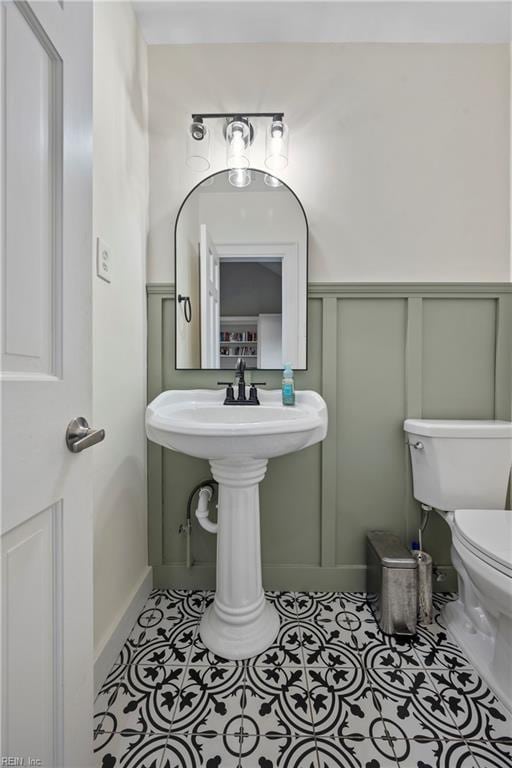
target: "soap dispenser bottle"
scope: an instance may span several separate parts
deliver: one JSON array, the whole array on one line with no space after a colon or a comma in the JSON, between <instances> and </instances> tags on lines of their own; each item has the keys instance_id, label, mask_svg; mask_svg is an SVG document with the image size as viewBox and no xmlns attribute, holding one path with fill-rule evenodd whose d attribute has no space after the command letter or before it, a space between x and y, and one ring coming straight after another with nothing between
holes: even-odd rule
<instances>
[{"instance_id":1,"label":"soap dispenser bottle","mask_svg":"<svg viewBox=\"0 0 512 768\"><path fill-rule=\"evenodd\" d=\"M295 393L292 363L285 363L284 366L282 382L282 401L283 405L292 406L295 404Z\"/></svg>"}]
</instances>

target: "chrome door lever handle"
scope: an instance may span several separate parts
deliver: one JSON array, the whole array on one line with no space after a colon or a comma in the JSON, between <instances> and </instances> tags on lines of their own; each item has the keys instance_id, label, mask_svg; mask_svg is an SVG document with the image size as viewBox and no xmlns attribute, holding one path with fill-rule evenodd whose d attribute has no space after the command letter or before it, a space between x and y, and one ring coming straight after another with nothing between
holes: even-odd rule
<instances>
[{"instance_id":1,"label":"chrome door lever handle","mask_svg":"<svg viewBox=\"0 0 512 768\"><path fill-rule=\"evenodd\" d=\"M90 428L87 420L83 417L78 417L73 419L69 424L66 431L66 443L69 450L74 453L78 453L91 446L102 441L105 437L105 429L96 429Z\"/></svg>"}]
</instances>

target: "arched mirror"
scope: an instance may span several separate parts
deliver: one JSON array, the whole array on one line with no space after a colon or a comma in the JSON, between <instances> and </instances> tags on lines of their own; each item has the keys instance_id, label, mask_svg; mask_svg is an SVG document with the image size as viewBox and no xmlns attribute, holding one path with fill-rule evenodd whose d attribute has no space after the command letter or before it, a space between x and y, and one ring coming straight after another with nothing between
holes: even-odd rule
<instances>
[{"instance_id":1,"label":"arched mirror","mask_svg":"<svg viewBox=\"0 0 512 768\"><path fill-rule=\"evenodd\" d=\"M307 367L307 286L308 230L306 217L300 201L288 186L276 178L258 170L246 169L239 171L222 171L211 176L196 186L185 199L178 214L175 229L176 357L177 369L235 369L238 358L243 357L248 369L281 369L284 362L291 362L296 370Z\"/></svg>"}]
</instances>

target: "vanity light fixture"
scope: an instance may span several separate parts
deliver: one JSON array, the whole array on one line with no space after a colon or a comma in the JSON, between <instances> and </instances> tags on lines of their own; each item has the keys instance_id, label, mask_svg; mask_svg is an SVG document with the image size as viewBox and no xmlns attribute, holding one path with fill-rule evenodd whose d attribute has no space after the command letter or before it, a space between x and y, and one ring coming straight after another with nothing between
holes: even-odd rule
<instances>
[{"instance_id":1,"label":"vanity light fixture","mask_svg":"<svg viewBox=\"0 0 512 768\"><path fill-rule=\"evenodd\" d=\"M211 120L224 120L223 132L226 143L226 161L229 172L229 182L235 187L244 187L251 183L251 175L248 169L250 165L250 147L253 142L255 131L251 118L266 118L270 120L266 130L265 164L270 170L275 171L285 168L288 163L288 127L284 121L284 112L256 112L254 113L213 113L193 114L188 134L187 147L187 165L194 170L204 173L210 166L210 132L205 122ZM269 175L265 179L265 183L272 187L280 187L280 181Z\"/></svg>"}]
</instances>

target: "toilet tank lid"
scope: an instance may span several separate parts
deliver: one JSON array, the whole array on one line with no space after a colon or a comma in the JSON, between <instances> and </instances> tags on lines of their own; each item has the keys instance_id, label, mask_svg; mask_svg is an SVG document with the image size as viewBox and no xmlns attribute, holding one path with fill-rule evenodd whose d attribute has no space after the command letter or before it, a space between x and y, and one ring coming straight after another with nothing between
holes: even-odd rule
<instances>
[{"instance_id":1,"label":"toilet tank lid","mask_svg":"<svg viewBox=\"0 0 512 768\"><path fill-rule=\"evenodd\" d=\"M404 422L404 431L417 435L437 437L458 438L512 438L512 422L496 420L441 420L407 419Z\"/></svg>"}]
</instances>

